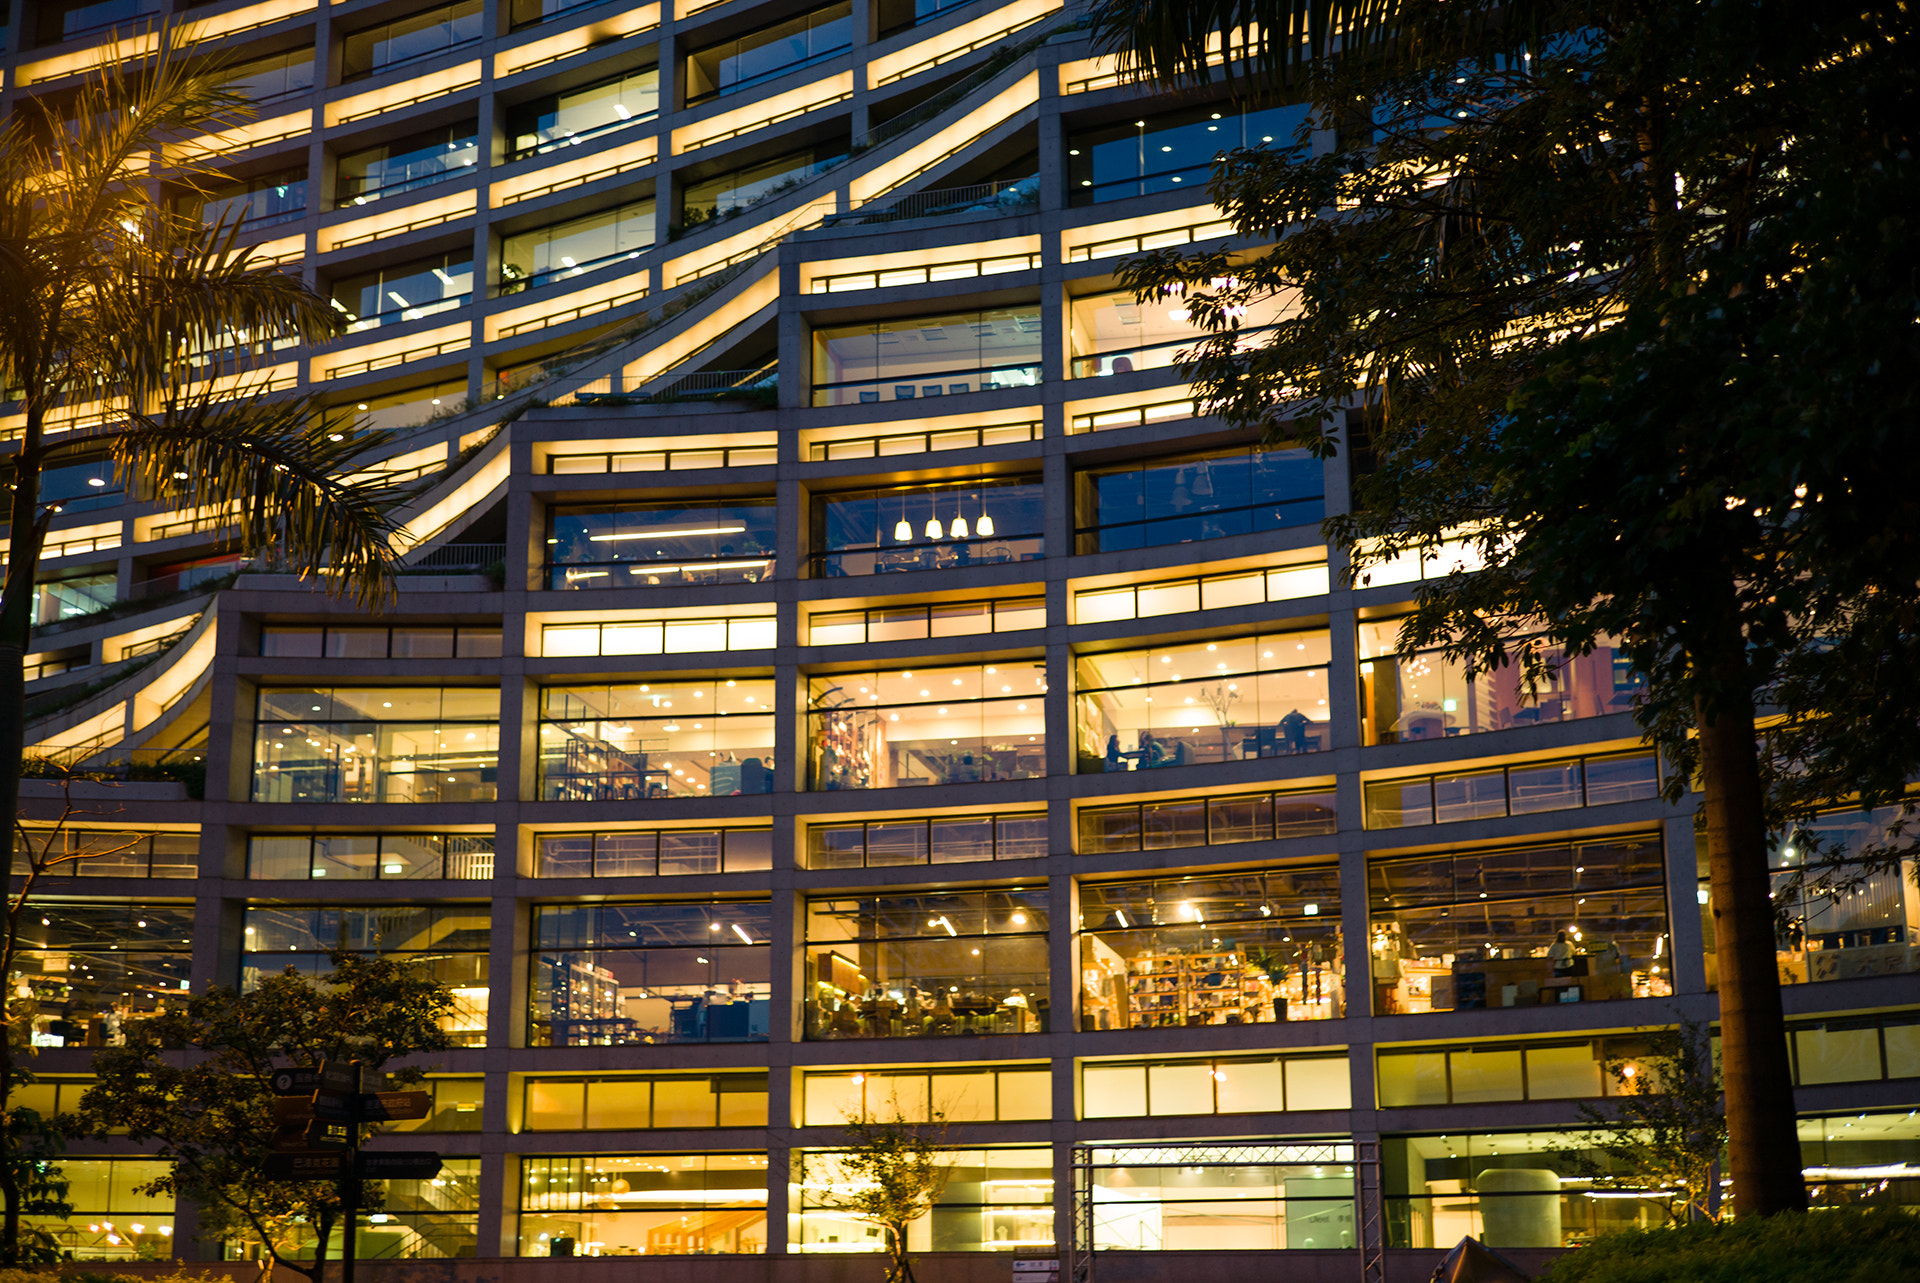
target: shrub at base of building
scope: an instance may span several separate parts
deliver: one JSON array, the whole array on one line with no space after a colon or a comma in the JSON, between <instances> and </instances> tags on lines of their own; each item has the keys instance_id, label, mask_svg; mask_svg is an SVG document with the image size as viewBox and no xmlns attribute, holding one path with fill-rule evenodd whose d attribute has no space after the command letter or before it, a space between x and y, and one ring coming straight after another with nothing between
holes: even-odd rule
<instances>
[{"instance_id":1,"label":"shrub at base of building","mask_svg":"<svg viewBox=\"0 0 1920 1283\"><path fill-rule=\"evenodd\" d=\"M1589 1247L1565 1255L1538 1283L1887 1283L1891 1280L1920 1278L1920 1219L1891 1208L1819 1210L1769 1218L1692 1225L1676 1229L1628 1232L1602 1236Z\"/></svg>"}]
</instances>

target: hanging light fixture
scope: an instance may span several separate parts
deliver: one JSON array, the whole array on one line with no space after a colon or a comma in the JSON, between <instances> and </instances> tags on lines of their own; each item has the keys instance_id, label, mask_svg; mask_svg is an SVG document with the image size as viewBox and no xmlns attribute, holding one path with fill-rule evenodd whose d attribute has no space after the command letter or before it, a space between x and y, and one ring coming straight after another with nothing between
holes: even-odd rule
<instances>
[{"instance_id":1,"label":"hanging light fixture","mask_svg":"<svg viewBox=\"0 0 1920 1283\"><path fill-rule=\"evenodd\" d=\"M930 515L924 529L925 536L930 539L938 539L942 537L943 531L942 523L936 513Z\"/></svg>"},{"instance_id":2,"label":"hanging light fixture","mask_svg":"<svg viewBox=\"0 0 1920 1283\"><path fill-rule=\"evenodd\" d=\"M995 532L994 522L990 515L983 511L978 520L976 528L979 536L984 538L993 536Z\"/></svg>"},{"instance_id":3,"label":"hanging light fixture","mask_svg":"<svg viewBox=\"0 0 1920 1283\"><path fill-rule=\"evenodd\" d=\"M913 538L913 532L911 524L903 515L894 528L894 538L900 542L910 542Z\"/></svg>"},{"instance_id":4,"label":"hanging light fixture","mask_svg":"<svg viewBox=\"0 0 1920 1283\"><path fill-rule=\"evenodd\" d=\"M951 537L955 539L966 539L969 535L968 524L964 516L957 513L951 527Z\"/></svg>"}]
</instances>

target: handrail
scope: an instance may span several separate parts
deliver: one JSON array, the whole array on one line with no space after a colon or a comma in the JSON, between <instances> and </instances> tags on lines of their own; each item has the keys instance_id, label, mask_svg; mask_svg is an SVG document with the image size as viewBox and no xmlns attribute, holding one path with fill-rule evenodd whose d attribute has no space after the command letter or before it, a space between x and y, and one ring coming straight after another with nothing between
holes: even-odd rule
<instances>
[{"instance_id":1,"label":"handrail","mask_svg":"<svg viewBox=\"0 0 1920 1283\"><path fill-rule=\"evenodd\" d=\"M650 287L643 285L634 290L604 299L587 302L561 311L548 313L503 327L499 332L499 338L510 338L528 330L562 324L646 298L650 293Z\"/></svg>"},{"instance_id":2,"label":"handrail","mask_svg":"<svg viewBox=\"0 0 1920 1283\"><path fill-rule=\"evenodd\" d=\"M878 89L958 58L1001 40L1051 16L1051 13L1043 13L1022 20L998 31L978 38L960 47L946 51L905 69L874 80L870 88Z\"/></svg>"},{"instance_id":3,"label":"handrail","mask_svg":"<svg viewBox=\"0 0 1920 1283\"><path fill-rule=\"evenodd\" d=\"M873 209L870 203L843 214L830 215L825 223L832 226L855 225L964 213L985 201L1001 199L1006 193L1017 193L1004 199L1004 205L990 212L1003 213L1008 209L1038 204L1038 174L1022 178L972 184L951 188L925 190L897 198L883 209Z\"/></svg>"},{"instance_id":4,"label":"handrail","mask_svg":"<svg viewBox=\"0 0 1920 1283\"><path fill-rule=\"evenodd\" d=\"M389 354L359 362L330 367L325 378L330 380L406 363L413 360L441 355L451 351L463 350L471 346L470 335L450 338L439 343L399 353Z\"/></svg>"}]
</instances>

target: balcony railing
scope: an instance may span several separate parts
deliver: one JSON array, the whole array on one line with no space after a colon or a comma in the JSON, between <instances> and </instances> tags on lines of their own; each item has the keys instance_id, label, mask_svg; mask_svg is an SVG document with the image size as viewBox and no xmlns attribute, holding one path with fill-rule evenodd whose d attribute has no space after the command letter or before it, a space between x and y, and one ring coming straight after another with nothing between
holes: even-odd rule
<instances>
[{"instance_id":1,"label":"balcony railing","mask_svg":"<svg viewBox=\"0 0 1920 1283\"><path fill-rule=\"evenodd\" d=\"M826 218L825 226L851 226L939 216L998 215L1038 207L1039 179L1036 175L1012 180L1000 180L963 186L912 193L878 209L871 206Z\"/></svg>"}]
</instances>

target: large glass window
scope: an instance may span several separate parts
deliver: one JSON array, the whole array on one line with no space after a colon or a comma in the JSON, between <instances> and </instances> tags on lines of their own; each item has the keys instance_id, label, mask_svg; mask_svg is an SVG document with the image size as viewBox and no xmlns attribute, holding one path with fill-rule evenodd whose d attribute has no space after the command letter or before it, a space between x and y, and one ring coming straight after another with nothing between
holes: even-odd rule
<instances>
[{"instance_id":1,"label":"large glass window","mask_svg":"<svg viewBox=\"0 0 1920 1283\"><path fill-rule=\"evenodd\" d=\"M477 40L481 36L482 8L481 0L461 0L457 3L422 10L380 25L349 33L343 43L342 81L352 81L405 62L437 56Z\"/></svg>"},{"instance_id":2,"label":"large glass window","mask_svg":"<svg viewBox=\"0 0 1920 1283\"><path fill-rule=\"evenodd\" d=\"M910 817L839 824L808 825L806 832L807 868L815 869L940 864L1039 857L1046 854L1047 819L1043 813L993 815Z\"/></svg>"},{"instance_id":3,"label":"large glass window","mask_svg":"<svg viewBox=\"0 0 1920 1283\"><path fill-rule=\"evenodd\" d=\"M114 603L117 591L117 574L110 572L84 572L36 582L33 621L39 625L46 625L92 613Z\"/></svg>"},{"instance_id":4,"label":"large glass window","mask_svg":"<svg viewBox=\"0 0 1920 1283\"><path fill-rule=\"evenodd\" d=\"M45 869L42 878L108 877L121 878L191 878L197 876L200 835L197 831L140 832L62 826L56 833L27 827L22 834L44 861L60 861ZM15 840L13 866L16 875L27 872L27 856Z\"/></svg>"},{"instance_id":5,"label":"large glass window","mask_svg":"<svg viewBox=\"0 0 1920 1283\"><path fill-rule=\"evenodd\" d=\"M823 791L1036 778L1045 775L1045 664L1017 661L993 665L818 676L809 680L809 788Z\"/></svg>"},{"instance_id":6,"label":"large glass window","mask_svg":"<svg viewBox=\"0 0 1920 1283\"><path fill-rule=\"evenodd\" d=\"M1920 1078L1920 1010L1791 1024L1789 1030L1797 1085Z\"/></svg>"},{"instance_id":7,"label":"large glass window","mask_svg":"<svg viewBox=\"0 0 1920 1283\"><path fill-rule=\"evenodd\" d=\"M314 82L314 51L310 48L300 48L265 58L249 61L230 68L222 74L223 88L244 95L257 105L312 90Z\"/></svg>"},{"instance_id":8,"label":"large glass window","mask_svg":"<svg viewBox=\"0 0 1920 1283\"><path fill-rule=\"evenodd\" d=\"M1331 748L1328 703L1329 637L1324 631L1259 636L1077 657L1077 770L1081 773L1115 772L1316 752Z\"/></svg>"},{"instance_id":9,"label":"large glass window","mask_svg":"<svg viewBox=\"0 0 1920 1283\"><path fill-rule=\"evenodd\" d=\"M1345 1000L1337 867L1321 866L1195 877L1085 884L1080 893L1081 1027L1086 1030L1238 1025L1342 1017Z\"/></svg>"},{"instance_id":10,"label":"large glass window","mask_svg":"<svg viewBox=\"0 0 1920 1283\"><path fill-rule=\"evenodd\" d=\"M351 333L420 319L464 305L472 298L472 265L470 252L460 251L384 267L374 271L335 279L331 287L331 302Z\"/></svg>"},{"instance_id":11,"label":"large glass window","mask_svg":"<svg viewBox=\"0 0 1920 1283\"><path fill-rule=\"evenodd\" d=\"M390 628L368 627L323 627L315 625L265 625L260 632L260 655L279 657L377 659L499 658L502 634L498 625L464 626L404 625Z\"/></svg>"},{"instance_id":12,"label":"large glass window","mask_svg":"<svg viewBox=\"0 0 1920 1283\"><path fill-rule=\"evenodd\" d=\"M739 650L768 650L775 646L777 633L774 616L742 613L730 617L610 618L601 615L595 623L543 624L541 653L546 657L681 654ZM745 609L766 609L770 607L757 605Z\"/></svg>"},{"instance_id":13,"label":"large glass window","mask_svg":"<svg viewBox=\"0 0 1920 1283\"><path fill-rule=\"evenodd\" d=\"M1817 873L1796 889L1792 883L1810 861L1808 853L1790 842L1777 844L1772 856L1775 906L1782 909L1791 929L1776 944L1781 983L1801 983L1910 973L1920 969L1920 895L1916 895L1915 853L1908 848L1882 868L1868 872L1857 856L1868 847L1887 844L1901 809L1889 807L1871 811L1854 810L1821 815L1807 827L1820 848L1810 859L1817 866L1834 859L1837 880L1854 880L1842 895L1822 894ZM1902 837L1896 845L1912 848L1912 838Z\"/></svg>"},{"instance_id":14,"label":"large glass window","mask_svg":"<svg viewBox=\"0 0 1920 1283\"><path fill-rule=\"evenodd\" d=\"M636 1156L528 1157L520 1159L519 1255L531 1257L737 1254L763 1254L766 1249L767 1157L763 1155L652 1154Z\"/></svg>"},{"instance_id":15,"label":"large glass window","mask_svg":"<svg viewBox=\"0 0 1920 1283\"><path fill-rule=\"evenodd\" d=\"M837 577L1037 560L1044 556L1044 491L1038 479L1012 479L1003 481L903 487L815 496L812 505L814 550L810 570L814 577Z\"/></svg>"},{"instance_id":16,"label":"large glass window","mask_svg":"<svg viewBox=\"0 0 1920 1283\"><path fill-rule=\"evenodd\" d=\"M504 238L501 256L501 291L504 295L538 287L619 261L635 258L654 243L655 205L648 199Z\"/></svg>"},{"instance_id":17,"label":"large glass window","mask_svg":"<svg viewBox=\"0 0 1920 1283\"><path fill-rule=\"evenodd\" d=\"M257 698L252 800L258 802L492 802L497 790L499 695L497 688L400 688L301 688L261 690Z\"/></svg>"},{"instance_id":18,"label":"large glass window","mask_svg":"<svg viewBox=\"0 0 1920 1283\"><path fill-rule=\"evenodd\" d=\"M339 157L337 205L355 205L463 176L478 162L477 135L471 122L429 130Z\"/></svg>"},{"instance_id":19,"label":"large glass window","mask_svg":"<svg viewBox=\"0 0 1920 1283\"><path fill-rule=\"evenodd\" d=\"M777 538L773 500L740 500L718 505L658 504L610 504L554 507L549 514L547 588L582 589L763 581L774 576Z\"/></svg>"},{"instance_id":20,"label":"large glass window","mask_svg":"<svg viewBox=\"0 0 1920 1283\"><path fill-rule=\"evenodd\" d=\"M26 10L24 15L30 18L37 16L37 44L42 46L55 44L79 35L121 24L129 24L164 11L167 7L163 0L42 0Z\"/></svg>"},{"instance_id":21,"label":"large glass window","mask_svg":"<svg viewBox=\"0 0 1920 1283\"><path fill-rule=\"evenodd\" d=\"M945 1070L910 1069L809 1072L803 1076L803 1125L840 1127L852 1119L902 1117L913 1122L928 1122L937 1113L946 1123L1041 1120L1051 1119L1051 1071L1044 1063Z\"/></svg>"},{"instance_id":22,"label":"large glass window","mask_svg":"<svg viewBox=\"0 0 1920 1283\"><path fill-rule=\"evenodd\" d=\"M1808 1186L1809 1202L1819 1207L1872 1201L1908 1209L1920 1206L1920 1121L1913 1110L1900 1112L1855 1114L1799 1119L1799 1128L1804 1178Z\"/></svg>"},{"instance_id":23,"label":"large glass window","mask_svg":"<svg viewBox=\"0 0 1920 1283\"><path fill-rule=\"evenodd\" d=\"M80 903L42 900L19 916L20 941L6 983L9 995L32 1000L30 1041L34 1047L99 1046L122 1043L126 1021L156 1014L170 1001L184 1000L189 991L194 910L188 905Z\"/></svg>"},{"instance_id":24,"label":"large glass window","mask_svg":"<svg viewBox=\"0 0 1920 1283\"><path fill-rule=\"evenodd\" d=\"M565 90L508 108L506 129L510 141L509 160L544 153L572 145L654 118L658 111L658 68L648 67L574 89Z\"/></svg>"},{"instance_id":25,"label":"large glass window","mask_svg":"<svg viewBox=\"0 0 1920 1283\"><path fill-rule=\"evenodd\" d=\"M764 828L675 829L547 834L536 837L537 877L566 877L686 876L764 870L771 867L771 830Z\"/></svg>"},{"instance_id":26,"label":"large glass window","mask_svg":"<svg viewBox=\"0 0 1920 1283\"><path fill-rule=\"evenodd\" d=\"M488 948L491 922L486 906L425 906L384 904L377 907L337 906L299 907L250 907L245 911L241 977L242 990L252 990L267 976L290 968L317 977L333 970L331 952L339 950L377 954L418 964L425 974L449 988L455 1004L442 1023L456 1046L482 1046L485 1042L490 993Z\"/></svg>"},{"instance_id":27,"label":"large glass window","mask_svg":"<svg viewBox=\"0 0 1920 1283\"><path fill-rule=\"evenodd\" d=\"M807 618L808 645L853 645L877 642L1017 631L1045 626L1045 597L1013 597L985 600L899 605L849 611L818 612Z\"/></svg>"},{"instance_id":28,"label":"large glass window","mask_svg":"<svg viewBox=\"0 0 1920 1283\"><path fill-rule=\"evenodd\" d=\"M1606 1231L1647 1227L1644 1218L1650 1205L1661 1223L1666 1199L1654 1191L1644 1199L1631 1196L1646 1188L1599 1151L1584 1148L1579 1133L1459 1133L1381 1138L1388 1246L1406 1248L1443 1248L1471 1234L1493 1248L1556 1248L1579 1245Z\"/></svg>"},{"instance_id":29,"label":"large glass window","mask_svg":"<svg viewBox=\"0 0 1920 1283\"><path fill-rule=\"evenodd\" d=\"M583 1078L533 1078L526 1081L524 1131L628 1130L766 1126L768 1121L768 1074L759 1072L712 1075L642 1075Z\"/></svg>"},{"instance_id":30,"label":"large glass window","mask_svg":"<svg viewBox=\"0 0 1920 1283\"><path fill-rule=\"evenodd\" d=\"M882 36L926 22L937 16L952 11L973 0L880 0L880 31Z\"/></svg>"},{"instance_id":31,"label":"large glass window","mask_svg":"<svg viewBox=\"0 0 1920 1283\"><path fill-rule=\"evenodd\" d=\"M534 1046L568 1046L767 1041L770 1024L769 904L755 902L541 906L534 910L535 949L528 1015L528 1043Z\"/></svg>"},{"instance_id":32,"label":"large glass window","mask_svg":"<svg viewBox=\"0 0 1920 1283\"><path fill-rule=\"evenodd\" d=\"M772 792L774 735L771 680L660 682L609 687L556 687L543 690L539 743L540 798L550 801L597 801L648 798L729 796Z\"/></svg>"},{"instance_id":33,"label":"large glass window","mask_svg":"<svg viewBox=\"0 0 1920 1283\"><path fill-rule=\"evenodd\" d=\"M1181 543L1295 527L1319 522L1324 514L1323 466L1304 449L1239 448L1086 471L1078 474L1080 523L1077 532L1077 551L1083 554Z\"/></svg>"},{"instance_id":34,"label":"large glass window","mask_svg":"<svg viewBox=\"0 0 1920 1283\"><path fill-rule=\"evenodd\" d=\"M1070 337L1073 378L1106 376L1176 366L1182 354L1211 334L1179 300L1140 303L1130 291L1074 299L1070 313ZM1264 302L1237 317L1241 331L1247 332L1273 325L1287 309L1278 299Z\"/></svg>"},{"instance_id":35,"label":"large glass window","mask_svg":"<svg viewBox=\"0 0 1920 1283\"><path fill-rule=\"evenodd\" d=\"M1093 1148L1090 1158L1095 1250L1179 1251L1350 1249L1355 1246L1353 1146L1342 1141L1269 1145L1196 1145Z\"/></svg>"},{"instance_id":36,"label":"large glass window","mask_svg":"<svg viewBox=\"0 0 1920 1283\"><path fill-rule=\"evenodd\" d=\"M1245 793L1088 807L1079 812L1079 854L1102 854L1328 835L1337 831L1336 798L1331 790L1299 790L1280 792Z\"/></svg>"},{"instance_id":37,"label":"large glass window","mask_svg":"<svg viewBox=\"0 0 1920 1283\"><path fill-rule=\"evenodd\" d=\"M950 1166L949 1180L930 1213L909 1223L907 1237L909 1252L1011 1252L1020 1250L1053 1246L1054 1187L1049 1149L950 1150L941 1156ZM881 1230L872 1222L833 1208L831 1190L849 1179L832 1151L807 1151L794 1155L799 1215L789 1217L790 1251L797 1254L875 1253L885 1250Z\"/></svg>"},{"instance_id":38,"label":"large glass window","mask_svg":"<svg viewBox=\"0 0 1920 1283\"><path fill-rule=\"evenodd\" d=\"M326 880L331 881L428 879L483 880L492 878L496 864L493 833L390 833L255 835L248 840L248 878L260 879Z\"/></svg>"},{"instance_id":39,"label":"large glass window","mask_svg":"<svg viewBox=\"0 0 1920 1283\"><path fill-rule=\"evenodd\" d=\"M766 196L798 184L830 168L846 157L844 145L840 147L822 146L785 154L708 177L689 179L682 191L680 227L686 229L719 219L731 217Z\"/></svg>"},{"instance_id":40,"label":"large glass window","mask_svg":"<svg viewBox=\"0 0 1920 1283\"><path fill-rule=\"evenodd\" d=\"M803 1006L807 1039L875 1038L1046 1032L1050 1025L1047 948L1047 903L1044 888L817 899L808 902Z\"/></svg>"},{"instance_id":41,"label":"large glass window","mask_svg":"<svg viewBox=\"0 0 1920 1283\"><path fill-rule=\"evenodd\" d=\"M720 44L693 52L687 59L687 99L690 106L710 98L730 94L812 64L849 48L852 40L851 5L845 1L764 27Z\"/></svg>"},{"instance_id":42,"label":"large glass window","mask_svg":"<svg viewBox=\"0 0 1920 1283\"><path fill-rule=\"evenodd\" d=\"M1041 313L1037 304L1013 308L816 328L813 338L813 405L820 406L895 401L1001 388L1035 386L1041 381Z\"/></svg>"},{"instance_id":43,"label":"large glass window","mask_svg":"<svg viewBox=\"0 0 1920 1283\"><path fill-rule=\"evenodd\" d=\"M1375 1015L1671 995L1670 944L1661 841L1656 834L1588 842L1389 857L1369 861L1370 954Z\"/></svg>"},{"instance_id":44,"label":"large glass window","mask_svg":"<svg viewBox=\"0 0 1920 1283\"><path fill-rule=\"evenodd\" d=\"M1399 620L1362 623L1359 628L1363 742L1370 745L1443 738L1630 711L1645 681L1622 652L1605 643L1584 656L1563 656L1538 691L1529 694L1517 666L1470 674L1466 664L1450 660L1438 650L1398 654Z\"/></svg>"},{"instance_id":45,"label":"large glass window","mask_svg":"<svg viewBox=\"0 0 1920 1283\"><path fill-rule=\"evenodd\" d=\"M1265 145L1280 149L1289 146L1308 109L1302 103L1243 112L1226 104L1181 109L1068 135L1068 177L1070 202L1079 205L1132 198L1158 192L1193 189L1198 200L1206 188L1213 159L1223 151Z\"/></svg>"},{"instance_id":46,"label":"large glass window","mask_svg":"<svg viewBox=\"0 0 1920 1283\"><path fill-rule=\"evenodd\" d=\"M22 1216L23 1238L38 1231L58 1245L64 1258L80 1261L168 1259L174 1257L174 1201L171 1196L140 1193L140 1188L167 1174L172 1164L160 1160L136 1158L83 1158L62 1156L56 1164L68 1187L64 1200L74 1209L67 1217Z\"/></svg>"},{"instance_id":47,"label":"large glass window","mask_svg":"<svg viewBox=\"0 0 1920 1283\"><path fill-rule=\"evenodd\" d=\"M1364 786L1366 828L1380 829L1509 816L1656 798L1660 791L1660 776L1656 754L1641 752L1533 762L1508 767L1472 768L1440 774L1369 781Z\"/></svg>"},{"instance_id":48,"label":"large glass window","mask_svg":"<svg viewBox=\"0 0 1920 1283\"><path fill-rule=\"evenodd\" d=\"M1351 1108L1351 1082L1348 1058L1344 1055L1263 1056L1087 1063L1082 1068L1082 1115L1086 1118L1134 1118L1345 1109Z\"/></svg>"},{"instance_id":49,"label":"large glass window","mask_svg":"<svg viewBox=\"0 0 1920 1283\"><path fill-rule=\"evenodd\" d=\"M1483 1043L1453 1048L1428 1046L1405 1050L1380 1049L1377 1056L1376 1083L1380 1108L1533 1100L1587 1099L1621 1094L1607 1067L1612 1064L1634 1066L1635 1059L1647 1055L1647 1040L1633 1035L1607 1038L1529 1043Z\"/></svg>"},{"instance_id":50,"label":"large glass window","mask_svg":"<svg viewBox=\"0 0 1920 1283\"><path fill-rule=\"evenodd\" d=\"M208 226L226 221L248 232L301 218L306 212L308 187L304 167L224 182L208 182L203 192L182 199L182 211Z\"/></svg>"}]
</instances>

